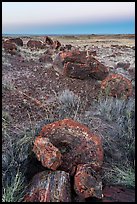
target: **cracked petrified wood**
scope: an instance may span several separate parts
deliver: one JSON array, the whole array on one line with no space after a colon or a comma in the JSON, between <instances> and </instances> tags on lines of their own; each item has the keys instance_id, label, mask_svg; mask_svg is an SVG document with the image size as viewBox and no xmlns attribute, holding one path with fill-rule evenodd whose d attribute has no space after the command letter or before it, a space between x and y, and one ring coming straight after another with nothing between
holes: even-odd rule
<instances>
[{"instance_id":1,"label":"cracked petrified wood","mask_svg":"<svg viewBox=\"0 0 137 204\"><path fill-rule=\"evenodd\" d=\"M74 50L70 51L62 51L58 53L54 60L53 65L54 69L59 72L65 76L73 78L84 79L88 78L89 76L92 77L96 78L98 80L103 80L109 73L109 69L92 56L92 52L88 51L85 51Z\"/></svg>"},{"instance_id":2,"label":"cracked petrified wood","mask_svg":"<svg viewBox=\"0 0 137 204\"><path fill-rule=\"evenodd\" d=\"M132 95L132 85L131 81L120 74L112 74L110 75L103 80L101 84L101 88L105 94L115 97L122 98L126 98Z\"/></svg>"},{"instance_id":3,"label":"cracked petrified wood","mask_svg":"<svg viewBox=\"0 0 137 204\"><path fill-rule=\"evenodd\" d=\"M78 167L77 168L76 173L74 177L74 188L77 194L82 197L86 198L91 197L95 197L99 199L102 199L102 183L100 175L95 172L90 165L86 164L80 164L76 166Z\"/></svg>"},{"instance_id":4,"label":"cracked petrified wood","mask_svg":"<svg viewBox=\"0 0 137 204\"><path fill-rule=\"evenodd\" d=\"M37 174L33 177L31 182L30 183L23 201L26 202L71 202L71 193L70 178L69 174L63 171L55 171L55 172L46 170L48 171L44 171Z\"/></svg>"},{"instance_id":5,"label":"cracked petrified wood","mask_svg":"<svg viewBox=\"0 0 137 204\"><path fill-rule=\"evenodd\" d=\"M76 168L78 164L89 164L94 170L98 170L101 168L103 161L103 151L101 139L98 135L93 134L89 129L89 128L82 124L71 119L63 119L65 120L55 122L44 126L39 134L35 140L33 150L37 157L42 163L43 166L50 168L54 165L54 170L57 169L62 170L68 172L72 175L74 175ZM53 145L50 149L51 152L49 154L48 145L45 141L45 138L48 138L50 143ZM52 162L51 162L49 166L49 161L57 161L56 165L52 164ZM62 156L58 158L57 153L58 152L59 153L60 152Z\"/></svg>"}]
</instances>

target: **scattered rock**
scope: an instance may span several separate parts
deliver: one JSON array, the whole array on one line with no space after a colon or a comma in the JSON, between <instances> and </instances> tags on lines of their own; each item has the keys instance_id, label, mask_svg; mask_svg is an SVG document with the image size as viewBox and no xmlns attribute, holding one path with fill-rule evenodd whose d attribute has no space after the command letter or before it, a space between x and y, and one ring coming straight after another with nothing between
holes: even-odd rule
<instances>
[{"instance_id":1,"label":"scattered rock","mask_svg":"<svg viewBox=\"0 0 137 204\"><path fill-rule=\"evenodd\" d=\"M91 74L91 69L88 65L84 64L76 63L68 62L64 64L64 67L63 72L64 76L74 78L80 79L84 79L88 78Z\"/></svg>"},{"instance_id":2,"label":"scattered rock","mask_svg":"<svg viewBox=\"0 0 137 204\"><path fill-rule=\"evenodd\" d=\"M116 68L120 68L119 67L124 69L128 69L130 67L130 63L128 62L118 62L116 66Z\"/></svg>"},{"instance_id":3,"label":"scattered rock","mask_svg":"<svg viewBox=\"0 0 137 204\"><path fill-rule=\"evenodd\" d=\"M57 40L55 41L54 41L53 45L54 49L58 49L61 45L61 43Z\"/></svg>"},{"instance_id":4,"label":"scattered rock","mask_svg":"<svg viewBox=\"0 0 137 204\"><path fill-rule=\"evenodd\" d=\"M3 41L3 46L4 50L12 55L16 55L17 53L17 47L15 43L10 43L12 42L5 41L4 43Z\"/></svg>"},{"instance_id":5,"label":"scattered rock","mask_svg":"<svg viewBox=\"0 0 137 204\"><path fill-rule=\"evenodd\" d=\"M77 167L76 173L74 177L74 188L77 194L82 197L86 198L91 197L95 197L99 199L102 199L102 184L101 177L94 171L90 165L84 164L79 164Z\"/></svg>"},{"instance_id":6,"label":"scattered rock","mask_svg":"<svg viewBox=\"0 0 137 204\"><path fill-rule=\"evenodd\" d=\"M19 46L23 46L23 40L20 38L12 38L7 40L6 41L6 42L13 43L14 43Z\"/></svg>"},{"instance_id":7,"label":"scattered rock","mask_svg":"<svg viewBox=\"0 0 137 204\"><path fill-rule=\"evenodd\" d=\"M27 47L32 48L36 48L34 49L39 48L39 49L43 48L43 44L42 41L34 40L29 40L27 43Z\"/></svg>"},{"instance_id":8,"label":"scattered rock","mask_svg":"<svg viewBox=\"0 0 137 204\"><path fill-rule=\"evenodd\" d=\"M48 138L37 137L34 144L33 151L35 153L38 160L41 161L41 162L43 166L53 170L55 170L61 165L62 161L62 156L58 148L57 148L51 143L50 143Z\"/></svg>"},{"instance_id":9,"label":"scattered rock","mask_svg":"<svg viewBox=\"0 0 137 204\"><path fill-rule=\"evenodd\" d=\"M35 175L29 185L29 188L25 196L24 197L24 202L71 202L71 194L70 179L69 174L63 171L54 171L56 172L48 171L44 171Z\"/></svg>"},{"instance_id":10,"label":"scattered rock","mask_svg":"<svg viewBox=\"0 0 137 204\"><path fill-rule=\"evenodd\" d=\"M50 37L46 36L45 39L45 43L49 45L53 45L54 43L52 39Z\"/></svg>"},{"instance_id":11,"label":"scattered rock","mask_svg":"<svg viewBox=\"0 0 137 204\"><path fill-rule=\"evenodd\" d=\"M56 164L54 170L58 165L58 169L61 170L65 171L71 174L72 175L74 175L76 168L78 164L87 164L91 165L93 169L97 171L101 168L103 161L103 151L101 139L99 136L92 134L88 127L75 121L71 119L63 119L65 120L58 121L44 126L36 139L34 143L34 147L33 151L37 154L37 150L38 151L38 155L37 156L42 163L44 163L44 166L52 167L55 161ZM52 150L49 153L47 158L47 153L48 148ZM45 137L49 139L49 142L45 141ZM62 154L62 164L60 161L61 156L60 153ZM48 147L48 143L53 145ZM54 153L54 149L55 147L55 153L57 154L52 154ZM43 143L45 147L42 148ZM40 151L39 148L41 148L42 149Z\"/></svg>"},{"instance_id":12,"label":"scattered rock","mask_svg":"<svg viewBox=\"0 0 137 204\"><path fill-rule=\"evenodd\" d=\"M120 74L112 74L110 75L103 80L101 84L101 88L105 93L106 94L110 96L121 98L122 96L122 98L126 98L132 95L132 84L130 80L124 77Z\"/></svg>"}]
</instances>

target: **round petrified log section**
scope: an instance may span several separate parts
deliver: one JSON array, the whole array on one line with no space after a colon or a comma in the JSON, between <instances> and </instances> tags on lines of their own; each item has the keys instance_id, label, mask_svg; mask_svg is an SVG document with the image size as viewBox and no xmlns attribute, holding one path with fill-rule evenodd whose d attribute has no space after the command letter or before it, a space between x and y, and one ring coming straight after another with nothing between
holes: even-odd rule
<instances>
[{"instance_id":1,"label":"round petrified log section","mask_svg":"<svg viewBox=\"0 0 137 204\"><path fill-rule=\"evenodd\" d=\"M74 188L77 194L82 197L86 198L91 197L95 197L99 199L102 199L102 183L101 178L98 173L97 175L96 173L89 165L85 164L79 164L77 167L76 173L74 177Z\"/></svg>"},{"instance_id":2,"label":"round petrified log section","mask_svg":"<svg viewBox=\"0 0 137 204\"><path fill-rule=\"evenodd\" d=\"M110 96L121 98L126 98L132 95L132 84L130 80L124 77L120 74L111 74L111 75L107 77L103 80L101 84L101 88L105 94L109 95Z\"/></svg>"},{"instance_id":3,"label":"round petrified log section","mask_svg":"<svg viewBox=\"0 0 137 204\"><path fill-rule=\"evenodd\" d=\"M43 48L43 44L42 41L34 40L29 40L27 43L27 47L30 48L40 49Z\"/></svg>"},{"instance_id":4,"label":"round petrified log section","mask_svg":"<svg viewBox=\"0 0 137 204\"><path fill-rule=\"evenodd\" d=\"M45 138L48 138L51 144L56 147L55 151L57 152L57 149L58 149L62 156L62 162L60 162L60 167L58 164L54 169L59 168L57 169L62 170L68 172L72 175L74 175L76 168L78 164L87 164L91 165L94 170L98 170L101 168L103 161L103 151L101 139L98 135L95 135L90 132L89 128L82 124L71 119L63 119L65 120L55 122L44 126L35 141L34 144L33 150L37 157L42 163L45 167L50 167L48 162L46 161L56 161L57 158L55 157L52 158L52 155L56 155L53 153L49 154L48 151L48 144L44 145L41 145L45 143ZM52 151L54 151L54 147L53 149L52 147ZM51 158L46 158L49 156Z\"/></svg>"},{"instance_id":5,"label":"round petrified log section","mask_svg":"<svg viewBox=\"0 0 137 204\"><path fill-rule=\"evenodd\" d=\"M29 187L23 201L26 202L71 202L71 193L70 178L69 174L63 171L54 171L56 172L48 171L44 171L35 175L29 185Z\"/></svg>"},{"instance_id":6,"label":"round petrified log section","mask_svg":"<svg viewBox=\"0 0 137 204\"><path fill-rule=\"evenodd\" d=\"M20 38L11 38L9 39L5 42L14 43L19 46L23 46L23 40Z\"/></svg>"}]
</instances>

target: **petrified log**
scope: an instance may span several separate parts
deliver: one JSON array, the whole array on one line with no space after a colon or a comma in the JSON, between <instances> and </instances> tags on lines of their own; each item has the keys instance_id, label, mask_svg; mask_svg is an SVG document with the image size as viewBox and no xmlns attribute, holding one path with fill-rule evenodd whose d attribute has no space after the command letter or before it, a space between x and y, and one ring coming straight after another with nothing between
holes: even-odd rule
<instances>
[{"instance_id":1,"label":"petrified log","mask_svg":"<svg viewBox=\"0 0 137 204\"><path fill-rule=\"evenodd\" d=\"M71 193L70 178L69 174L63 171L54 171L56 172L48 171L44 171L35 175L29 185L28 191L24 197L24 202L71 202Z\"/></svg>"},{"instance_id":2,"label":"petrified log","mask_svg":"<svg viewBox=\"0 0 137 204\"><path fill-rule=\"evenodd\" d=\"M77 194L82 197L86 198L91 197L95 197L99 199L103 198L102 197L102 184L101 177L94 171L90 165L84 164L80 164L76 166L78 167L77 168L76 173L74 177L74 188Z\"/></svg>"},{"instance_id":3,"label":"petrified log","mask_svg":"<svg viewBox=\"0 0 137 204\"><path fill-rule=\"evenodd\" d=\"M61 43L57 40L55 41L54 41L53 45L54 49L58 49L61 45Z\"/></svg>"},{"instance_id":4,"label":"petrified log","mask_svg":"<svg viewBox=\"0 0 137 204\"><path fill-rule=\"evenodd\" d=\"M53 41L50 37L46 36L45 39L45 43L49 45L53 45L54 42Z\"/></svg>"},{"instance_id":5,"label":"petrified log","mask_svg":"<svg viewBox=\"0 0 137 204\"><path fill-rule=\"evenodd\" d=\"M75 173L76 168L78 164L89 164L96 171L100 169L102 165L103 161L103 151L101 139L98 135L94 135L89 129L89 128L82 124L71 119L63 119L65 120L58 121L44 126L39 134L35 140L33 150L36 155L40 160L43 164L43 158L48 157L44 160L44 167L49 167L49 163L46 161L54 161L54 158L57 158L57 156L55 157L51 155L55 155L54 152L54 147L50 148L53 153L48 154L48 144L44 145L43 145L45 141L45 137L49 139L50 143L57 148L62 155L62 161L61 166L57 165L59 170L62 170L68 172L72 175L76 174ZM42 148L44 149L40 151L39 149L43 149ZM49 159L48 156L49 156L51 157ZM56 148L56 152L58 152L57 150Z\"/></svg>"},{"instance_id":6,"label":"petrified log","mask_svg":"<svg viewBox=\"0 0 137 204\"><path fill-rule=\"evenodd\" d=\"M48 138L43 138L37 137L35 141L35 146L34 144L33 151L34 151L36 155L38 160L41 161L41 162L44 167L48 167L50 169L55 170L60 166L62 162L61 158L62 156L59 150L54 146L50 143Z\"/></svg>"},{"instance_id":7,"label":"petrified log","mask_svg":"<svg viewBox=\"0 0 137 204\"><path fill-rule=\"evenodd\" d=\"M13 43L14 43L19 46L23 46L23 40L20 38L11 38L7 40L6 41L6 42Z\"/></svg>"},{"instance_id":8,"label":"petrified log","mask_svg":"<svg viewBox=\"0 0 137 204\"><path fill-rule=\"evenodd\" d=\"M64 67L63 72L64 76L70 77L73 78L84 79L88 78L91 74L91 68L87 65L85 64L75 63L68 62L64 64Z\"/></svg>"},{"instance_id":9,"label":"petrified log","mask_svg":"<svg viewBox=\"0 0 137 204\"><path fill-rule=\"evenodd\" d=\"M101 89L102 89L104 93L110 96L121 98L122 96L122 98L126 98L132 95L132 84L130 80L124 77L120 74L112 74L110 75L103 80L101 84Z\"/></svg>"},{"instance_id":10,"label":"petrified log","mask_svg":"<svg viewBox=\"0 0 137 204\"><path fill-rule=\"evenodd\" d=\"M5 51L6 52L11 54L12 55L18 54L17 53L17 48L16 44L11 42L6 41L4 42L3 43L3 47Z\"/></svg>"},{"instance_id":11,"label":"petrified log","mask_svg":"<svg viewBox=\"0 0 137 204\"><path fill-rule=\"evenodd\" d=\"M43 48L43 44L42 41L34 40L29 40L27 43L27 47L32 48L41 48L39 49Z\"/></svg>"}]
</instances>

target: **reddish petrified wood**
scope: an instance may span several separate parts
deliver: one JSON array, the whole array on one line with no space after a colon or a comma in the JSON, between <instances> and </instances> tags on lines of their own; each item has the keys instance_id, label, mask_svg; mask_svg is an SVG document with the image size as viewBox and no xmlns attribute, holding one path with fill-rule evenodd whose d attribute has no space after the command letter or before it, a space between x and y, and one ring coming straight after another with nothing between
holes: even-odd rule
<instances>
[{"instance_id":1,"label":"reddish petrified wood","mask_svg":"<svg viewBox=\"0 0 137 204\"><path fill-rule=\"evenodd\" d=\"M3 41L3 46L4 50L12 55L18 54L17 53L17 47L15 43L10 43L12 42L5 41L4 43Z\"/></svg>"},{"instance_id":2,"label":"reddish petrified wood","mask_svg":"<svg viewBox=\"0 0 137 204\"><path fill-rule=\"evenodd\" d=\"M71 192L70 179L69 174L63 171L57 171L53 172L49 171L44 171L35 175L29 185L28 191L24 197L24 202L71 202Z\"/></svg>"},{"instance_id":3,"label":"reddish petrified wood","mask_svg":"<svg viewBox=\"0 0 137 204\"><path fill-rule=\"evenodd\" d=\"M43 44L42 41L34 40L29 40L27 43L27 47L32 48L43 48Z\"/></svg>"},{"instance_id":4,"label":"reddish petrified wood","mask_svg":"<svg viewBox=\"0 0 137 204\"><path fill-rule=\"evenodd\" d=\"M120 97L125 98L126 98L132 95L132 85L131 81L120 74L112 74L110 75L102 81L101 85L101 89L105 92L105 94L115 97L122 98Z\"/></svg>"},{"instance_id":5,"label":"reddish petrified wood","mask_svg":"<svg viewBox=\"0 0 137 204\"><path fill-rule=\"evenodd\" d=\"M61 43L57 40L55 41L54 41L53 45L54 49L58 49L61 45Z\"/></svg>"},{"instance_id":6,"label":"reddish petrified wood","mask_svg":"<svg viewBox=\"0 0 137 204\"><path fill-rule=\"evenodd\" d=\"M7 40L4 42L13 43L14 43L19 46L23 46L23 40L20 38L11 38Z\"/></svg>"},{"instance_id":7,"label":"reddish petrified wood","mask_svg":"<svg viewBox=\"0 0 137 204\"><path fill-rule=\"evenodd\" d=\"M64 64L64 67L63 72L64 76L70 77L73 78L84 79L88 78L91 74L91 68L87 65L85 64L75 63L68 62Z\"/></svg>"},{"instance_id":8,"label":"reddish petrified wood","mask_svg":"<svg viewBox=\"0 0 137 204\"><path fill-rule=\"evenodd\" d=\"M45 43L49 45L53 45L54 42L53 41L50 37L46 36L45 39Z\"/></svg>"},{"instance_id":9,"label":"reddish petrified wood","mask_svg":"<svg viewBox=\"0 0 137 204\"><path fill-rule=\"evenodd\" d=\"M108 75L109 74L109 70L106 66L101 63L96 59L94 57L90 56L88 60L88 63L91 69L91 76L97 79L97 80L101 80L105 79Z\"/></svg>"},{"instance_id":10,"label":"reddish petrified wood","mask_svg":"<svg viewBox=\"0 0 137 204\"><path fill-rule=\"evenodd\" d=\"M50 169L55 170L61 165L62 161L62 156L59 150L54 146L50 143L48 138L37 137L35 141L34 148L33 146L33 151L36 155L38 160L41 161L41 162L44 167L48 167Z\"/></svg>"},{"instance_id":11,"label":"reddish petrified wood","mask_svg":"<svg viewBox=\"0 0 137 204\"><path fill-rule=\"evenodd\" d=\"M103 198L102 197L102 184L101 177L94 171L90 165L86 164L80 164L76 166L78 167L77 168L76 173L74 177L74 188L76 192L79 196L81 196L85 198L91 197L95 197L99 199Z\"/></svg>"},{"instance_id":12,"label":"reddish petrified wood","mask_svg":"<svg viewBox=\"0 0 137 204\"><path fill-rule=\"evenodd\" d=\"M46 149L45 146L41 147L45 138L48 138L51 143L61 152L62 156L62 162L58 169L68 172L72 175L74 175L76 168L78 164L87 164L91 165L94 170L98 170L101 168L103 161L103 150L102 145L101 138L97 135L92 134L88 127L82 124L71 119L63 119L65 120L58 121L44 126L36 139L34 143L34 149L33 149L37 156L38 157L39 157L41 162L42 162L42 158L48 157L47 158L47 160L50 161L54 160L54 156L52 160L52 153L48 155L46 154L46 150L48 147L47 143L46 145ZM37 155L37 151L35 151L36 146L39 149L44 149ZM44 160L44 166L45 166L49 167L49 163ZM49 156L51 157L49 159L48 156ZM54 148L53 146L52 149Z\"/></svg>"}]
</instances>

